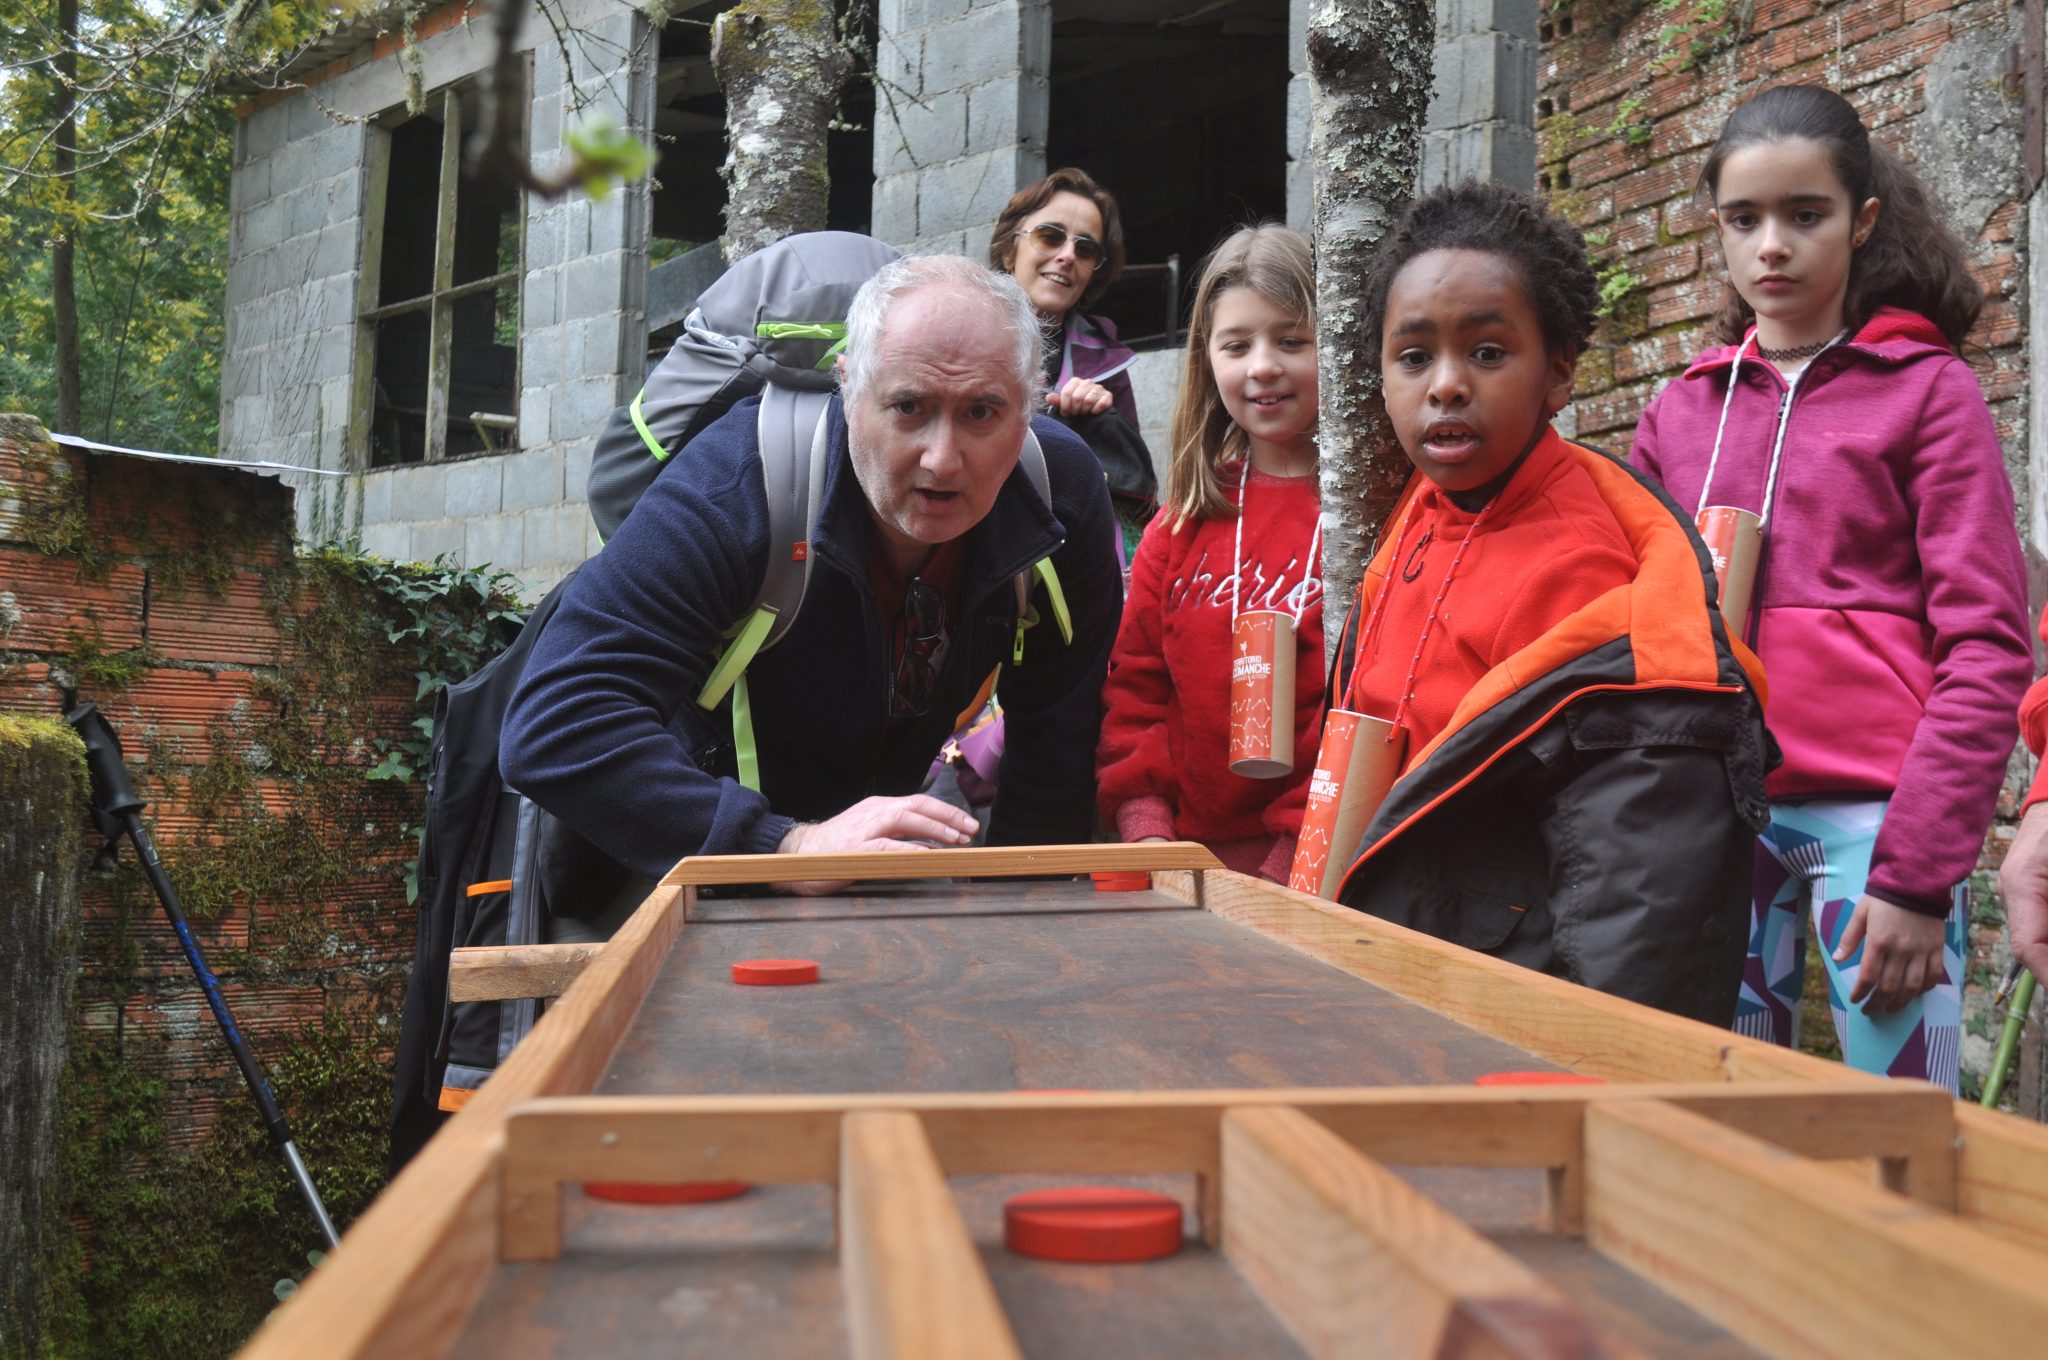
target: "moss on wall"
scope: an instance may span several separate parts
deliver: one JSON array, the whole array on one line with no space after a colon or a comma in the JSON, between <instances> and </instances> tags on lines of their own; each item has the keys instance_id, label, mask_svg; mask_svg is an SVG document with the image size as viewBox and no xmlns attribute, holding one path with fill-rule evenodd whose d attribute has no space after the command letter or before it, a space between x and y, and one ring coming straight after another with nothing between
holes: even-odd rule
<instances>
[{"instance_id":1,"label":"moss on wall","mask_svg":"<svg viewBox=\"0 0 2048 1360\"><path fill-rule=\"evenodd\" d=\"M251 696L208 731L203 758L181 757L161 733L134 732L128 752L152 820L179 811L204 831L160 844L166 870L193 921L246 920L246 949L229 930L207 958L224 980L323 990L325 1017L281 1044L273 1037L254 1044L336 1223L345 1226L383 1185L391 1079L386 1055L395 1038L411 931L388 928L405 906L407 869L423 799L423 763L372 779L385 749L422 748L433 692L498 651L516 630L518 604L498 578L441 565L403 566L332 552L293 557L265 574L265 607L281 639L277 665L258 669ZM274 1286L304 1273L318 1233L239 1079L218 1084L220 1112L197 1149L178 1148L170 1128L189 1118L188 1092L171 1084L160 1006L197 1000L197 984L143 947L161 909L129 852L87 876L87 889L105 905L88 936L81 1001L66 1082L67 1128L47 1356L205 1356L231 1354L275 1303ZM104 690L138 677L83 636L70 640L70 661ZM221 590L234 571L217 578L203 552L193 555L183 589ZM200 1047L226 1056L202 1007Z\"/></svg>"},{"instance_id":2,"label":"moss on wall","mask_svg":"<svg viewBox=\"0 0 2048 1360\"><path fill-rule=\"evenodd\" d=\"M245 1090L229 1096L206 1142L196 1152L173 1151L166 1134L162 1044L82 1030L74 1035L59 1197L66 1225L53 1261L46 1355L57 1357L113 1356L186 1360L232 1354L276 1303L275 1282L304 1273L307 1252L325 1244ZM274 1091L287 1111L297 1142L336 1224L345 1228L382 1186L390 1079L373 1036L332 1015L265 1057Z\"/></svg>"}]
</instances>

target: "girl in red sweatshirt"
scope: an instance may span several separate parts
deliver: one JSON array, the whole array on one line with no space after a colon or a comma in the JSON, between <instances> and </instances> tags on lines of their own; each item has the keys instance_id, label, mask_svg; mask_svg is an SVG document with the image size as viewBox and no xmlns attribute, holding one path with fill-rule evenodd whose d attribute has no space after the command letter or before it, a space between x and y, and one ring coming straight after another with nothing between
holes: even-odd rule
<instances>
[{"instance_id":1,"label":"girl in red sweatshirt","mask_svg":"<svg viewBox=\"0 0 2048 1360\"><path fill-rule=\"evenodd\" d=\"M1638 425L1632 461L1664 484L1690 515L1730 506L1762 521L1761 551L1750 608L1723 608L1728 631L1748 636L1770 677L1769 724L1786 757L1768 781L1771 817L1757 850L1752 939L1734 1028L1784 1045L1796 1041L1808 923L1824 951L1833 1019L1850 1066L1957 1086L1968 875L1975 866L2015 741L2014 709L2031 673L2022 557L2000 442L1973 373L1956 352L1983 304L1963 250L1909 170L1871 140L1852 106L1822 87L1782 86L1753 97L1731 114L1700 175L1733 289L1721 339L1654 400Z\"/></svg>"},{"instance_id":2,"label":"girl in red sweatshirt","mask_svg":"<svg viewBox=\"0 0 2048 1360\"><path fill-rule=\"evenodd\" d=\"M1313 313L1314 281L1309 242L1283 226L1267 225L1238 231L1213 252L1197 288L1181 390L1171 429L1172 451L1164 506L1145 531L1133 562L1130 588L1104 694L1105 712L1097 759L1100 809L1122 840L1185 839L1203 842L1233 869L1286 881L1316 748L1324 676L1319 502L1316 474L1317 368ZM1234 620L1253 610L1283 611L1292 621L1296 656L1292 771L1275 779L1232 773L1228 751Z\"/></svg>"}]
</instances>

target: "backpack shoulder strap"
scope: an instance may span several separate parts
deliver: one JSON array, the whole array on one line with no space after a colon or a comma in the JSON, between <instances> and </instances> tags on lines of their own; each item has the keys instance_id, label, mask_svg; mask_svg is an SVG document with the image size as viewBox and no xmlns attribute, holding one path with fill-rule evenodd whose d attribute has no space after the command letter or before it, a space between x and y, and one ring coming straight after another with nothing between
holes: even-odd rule
<instances>
[{"instance_id":1,"label":"backpack shoulder strap","mask_svg":"<svg viewBox=\"0 0 2048 1360\"><path fill-rule=\"evenodd\" d=\"M1020 453L1018 465L1023 471L1042 503L1050 510L1052 503L1048 471L1042 447L1035 433L1027 424L1024 441Z\"/></svg>"},{"instance_id":2,"label":"backpack shoulder strap","mask_svg":"<svg viewBox=\"0 0 2048 1360\"><path fill-rule=\"evenodd\" d=\"M806 593L810 569L811 538L820 506L829 452L829 422L825 419L832 393L793 389L771 382L763 388L757 423L757 449L762 464L769 516L768 563L756 608L771 608L776 619L761 643L762 651L777 645L796 619Z\"/></svg>"},{"instance_id":3,"label":"backpack shoulder strap","mask_svg":"<svg viewBox=\"0 0 2048 1360\"><path fill-rule=\"evenodd\" d=\"M766 572L755 601L727 633L728 643L695 700L705 710L716 708L756 655L778 643L796 619L806 592L810 567L810 538L820 500L829 449L829 424L825 419L830 394L798 391L771 384L764 388L757 418L757 454L761 461L769 520Z\"/></svg>"},{"instance_id":4,"label":"backpack shoulder strap","mask_svg":"<svg viewBox=\"0 0 2048 1360\"><path fill-rule=\"evenodd\" d=\"M1051 559L1047 557L1038 561L1028 571L1018 573L1014 579L1017 623L1012 655L1013 664L1022 662L1025 632L1038 621L1029 609L1029 598L1035 582L1044 583L1063 642L1071 644L1073 635L1071 617L1058 576ZM1035 433L1028 425L1018 464L1043 504L1049 509L1052 503L1047 466L1042 447Z\"/></svg>"}]
</instances>

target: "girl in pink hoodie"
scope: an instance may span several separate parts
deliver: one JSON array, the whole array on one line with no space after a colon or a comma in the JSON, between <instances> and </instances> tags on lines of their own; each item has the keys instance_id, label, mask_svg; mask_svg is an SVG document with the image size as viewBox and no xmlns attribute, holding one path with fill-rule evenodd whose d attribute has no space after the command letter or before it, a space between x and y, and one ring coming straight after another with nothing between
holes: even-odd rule
<instances>
[{"instance_id":1,"label":"girl in pink hoodie","mask_svg":"<svg viewBox=\"0 0 2048 1360\"><path fill-rule=\"evenodd\" d=\"M1720 338L1647 408L1638 426L1632 460L1707 525L1709 506L1750 511L1762 525L1749 609L1723 621L1757 650L1770 680L1768 722L1786 757L1767 783L1772 815L1756 854L1753 935L1735 1029L1789 1046L1796 1039L1808 914L1823 946L1835 1026L1852 1067L1957 1086L1968 875L1974 867L2016 737L2014 711L2031 675L2024 568L2000 443L1973 373L1957 354L1983 303L1959 241L1931 208L1917 178L1869 135L1849 103L1821 87L1784 86L1761 92L1730 115L1700 174L1733 289Z\"/></svg>"}]
</instances>

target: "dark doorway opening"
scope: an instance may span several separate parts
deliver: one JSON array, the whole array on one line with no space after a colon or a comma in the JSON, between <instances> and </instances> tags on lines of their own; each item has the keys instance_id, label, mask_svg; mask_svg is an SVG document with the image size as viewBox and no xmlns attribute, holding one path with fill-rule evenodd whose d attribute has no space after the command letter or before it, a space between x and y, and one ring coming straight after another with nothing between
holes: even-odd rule
<instances>
[{"instance_id":1,"label":"dark doorway opening","mask_svg":"<svg viewBox=\"0 0 2048 1360\"><path fill-rule=\"evenodd\" d=\"M1147 348L1175 343L1202 259L1227 232L1245 223L1285 218L1287 166L1288 0L1054 0L1047 167L1080 166L1119 198L1129 260L1124 277L1095 308L1113 319L1124 338Z\"/></svg>"}]
</instances>

